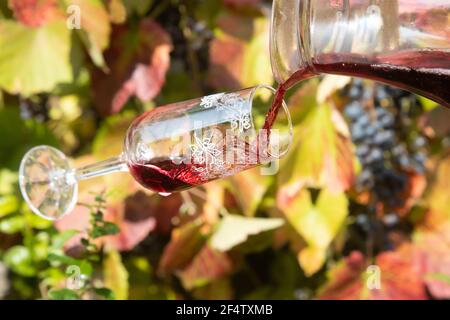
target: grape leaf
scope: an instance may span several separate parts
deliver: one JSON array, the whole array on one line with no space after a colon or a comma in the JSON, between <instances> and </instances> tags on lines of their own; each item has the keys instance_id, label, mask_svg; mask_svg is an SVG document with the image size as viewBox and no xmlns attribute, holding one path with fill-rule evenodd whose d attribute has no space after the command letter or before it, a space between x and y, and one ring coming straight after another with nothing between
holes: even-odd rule
<instances>
[{"instance_id":1,"label":"grape leaf","mask_svg":"<svg viewBox=\"0 0 450 320\"><path fill-rule=\"evenodd\" d=\"M31 277L36 275L37 271L36 266L33 262L33 258L29 248L21 245L16 246L12 247L5 252L3 259L5 263L10 269L16 273L25 277Z\"/></svg>"},{"instance_id":2,"label":"grape leaf","mask_svg":"<svg viewBox=\"0 0 450 320\"><path fill-rule=\"evenodd\" d=\"M26 96L41 92L51 91L58 83L71 82L73 78L70 60L70 32L63 21L56 20L48 23L38 28L29 28L17 22L6 20L0 20L0 54L0 87L12 94L21 94Z\"/></svg>"},{"instance_id":3,"label":"grape leaf","mask_svg":"<svg viewBox=\"0 0 450 320\"><path fill-rule=\"evenodd\" d=\"M104 216L105 221L114 223L119 227L120 231L118 234L102 237L96 240L96 244L106 244L110 247L122 251L127 251L132 249L146 237L148 233L154 230L156 225L156 220L152 215L152 210L154 206L152 200L142 193L138 193L120 200L108 200L107 207ZM65 248L75 250L80 246L80 240L86 236L85 230L89 227L90 209L79 204L72 213L54 223L58 230L62 231L72 229L79 230L80 234L72 238L66 243ZM105 190L105 185L101 182L96 185L90 184L87 189L80 189L79 199L80 203L93 204L93 198L92 193L99 194Z\"/></svg>"},{"instance_id":4,"label":"grape leaf","mask_svg":"<svg viewBox=\"0 0 450 320\"><path fill-rule=\"evenodd\" d=\"M138 14L140 16L144 16L148 11L153 4L155 0L125 0L124 3L125 6L129 15L133 14L134 13Z\"/></svg>"},{"instance_id":5,"label":"grape leaf","mask_svg":"<svg viewBox=\"0 0 450 320\"><path fill-rule=\"evenodd\" d=\"M120 300L126 300L128 297L128 273L122 262L120 254L114 250L110 250L106 255L104 262L103 260L104 282L105 286L113 291L115 299Z\"/></svg>"},{"instance_id":6,"label":"grape leaf","mask_svg":"<svg viewBox=\"0 0 450 320\"><path fill-rule=\"evenodd\" d=\"M157 222L152 212L154 207L152 199L142 192L139 192L134 195L125 198L123 211L121 210L121 206L116 206L118 209L115 216L111 217L112 222L116 223L120 229L120 233L116 236L108 237L107 241L120 251L131 250L139 243L146 238L149 233L155 229ZM111 209L107 212L111 214Z\"/></svg>"},{"instance_id":7,"label":"grape leaf","mask_svg":"<svg viewBox=\"0 0 450 320\"><path fill-rule=\"evenodd\" d=\"M190 263L196 254L200 251L206 240L201 230L204 224L197 220L194 220L173 231L171 240L167 246L164 249L159 265L159 273L164 275L183 268Z\"/></svg>"},{"instance_id":8,"label":"grape leaf","mask_svg":"<svg viewBox=\"0 0 450 320\"><path fill-rule=\"evenodd\" d=\"M104 68L105 66L105 62L102 53L109 45L111 31L110 18L106 9L101 0L64 0L66 6L76 6L79 8L80 16L80 25L81 29L76 29L77 33L86 47L90 57L96 66Z\"/></svg>"},{"instance_id":9,"label":"grape leaf","mask_svg":"<svg viewBox=\"0 0 450 320\"><path fill-rule=\"evenodd\" d=\"M225 253L219 252L212 249L209 245L205 245L189 264L181 271L178 274L185 289L190 290L194 288L201 287L209 283L214 280L217 280L229 274L233 271L233 262L229 256Z\"/></svg>"},{"instance_id":10,"label":"grape leaf","mask_svg":"<svg viewBox=\"0 0 450 320\"><path fill-rule=\"evenodd\" d=\"M111 22L118 24L121 24L125 22L127 18L127 10L124 3L120 0L109 0L108 3L108 8Z\"/></svg>"},{"instance_id":11,"label":"grape leaf","mask_svg":"<svg viewBox=\"0 0 450 320\"><path fill-rule=\"evenodd\" d=\"M62 11L59 8L57 0L9 0L9 6L13 12L15 17L19 22L28 27L37 28L42 26L54 19L63 17Z\"/></svg>"},{"instance_id":12,"label":"grape leaf","mask_svg":"<svg viewBox=\"0 0 450 320\"><path fill-rule=\"evenodd\" d=\"M223 252L228 251L245 242L251 237L265 232L272 231L283 225L283 220L274 218L273 219L265 218L252 218L235 215L227 215L219 222L219 226L210 239L209 244L214 249Z\"/></svg>"},{"instance_id":13,"label":"grape leaf","mask_svg":"<svg viewBox=\"0 0 450 320\"><path fill-rule=\"evenodd\" d=\"M299 262L307 275L312 275L320 269L325 261L326 256L325 253L328 247L342 226L348 214L348 201L344 193L332 193L325 189L321 191L317 199L316 203L312 203L311 194L307 189L303 189L297 194L287 203L282 204L280 208L285 214L289 222L294 228L305 240L308 245L308 247L299 252Z\"/></svg>"},{"instance_id":14,"label":"grape leaf","mask_svg":"<svg viewBox=\"0 0 450 320\"><path fill-rule=\"evenodd\" d=\"M96 68L91 70L91 74L93 86L93 98L100 113L105 116L119 111L133 95L142 101L147 102L154 98L160 91L165 82L165 76L170 64L170 53L172 46L169 34L157 23L149 18L141 19L137 27L121 25L114 26L112 37L113 41L109 49L104 54L110 72L106 73Z\"/></svg>"},{"instance_id":15,"label":"grape leaf","mask_svg":"<svg viewBox=\"0 0 450 320\"><path fill-rule=\"evenodd\" d=\"M372 281L373 276L363 255L359 252L355 251L341 261L335 266L328 270L328 275L329 281L319 290L318 299L343 300L353 300L358 299L367 300L421 300L427 298L423 281L423 276L420 271L415 266L415 261L420 258L412 245L405 245L392 252L383 252L377 256L375 264L379 269L380 273L380 289L368 286Z\"/></svg>"},{"instance_id":16,"label":"grape leaf","mask_svg":"<svg viewBox=\"0 0 450 320\"><path fill-rule=\"evenodd\" d=\"M445 279L450 279L450 220L447 222L433 228L426 228L422 227L417 230L414 235L414 243L422 250L424 257L424 261L421 266L424 268L424 280L427 287L432 296L439 299L450 299L450 282Z\"/></svg>"},{"instance_id":17,"label":"grape leaf","mask_svg":"<svg viewBox=\"0 0 450 320\"><path fill-rule=\"evenodd\" d=\"M69 289L67 289L63 288L65 289L55 290L50 290L48 293L50 299L55 300L80 300L80 298L78 294L74 291Z\"/></svg>"},{"instance_id":18,"label":"grape leaf","mask_svg":"<svg viewBox=\"0 0 450 320\"><path fill-rule=\"evenodd\" d=\"M431 181L425 197L426 205L430 208L429 213L426 217L426 224L430 227L437 227L450 220L450 198L448 195L448 190L450 190L450 181L448 178L450 175L450 155L446 155L436 163L434 171L430 180Z\"/></svg>"},{"instance_id":19,"label":"grape leaf","mask_svg":"<svg viewBox=\"0 0 450 320\"><path fill-rule=\"evenodd\" d=\"M204 300L232 300L234 296L233 291L232 280L227 278L221 278L211 282L203 286L192 289L192 294L195 299Z\"/></svg>"},{"instance_id":20,"label":"grape leaf","mask_svg":"<svg viewBox=\"0 0 450 320\"><path fill-rule=\"evenodd\" d=\"M270 66L269 49L269 19L263 16L259 17L245 16L228 12L217 18L218 30L215 31L216 37L212 40L210 50L210 62L211 64L208 77L208 81L211 86L218 90L237 90L244 87L248 87L261 84L270 84L274 81Z\"/></svg>"},{"instance_id":21,"label":"grape leaf","mask_svg":"<svg viewBox=\"0 0 450 320\"><path fill-rule=\"evenodd\" d=\"M53 146L57 146L57 141L51 132L47 129L45 125L33 120L25 121L21 118L19 108L5 108L0 110L0 136L5 138L0 140L0 163L0 167L7 168L16 171L20 164L21 159L28 150L34 146L44 144ZM5 188L9 185L2 183L2 187ZM3 52L3 48L0 52L0 56Z\"/></svg>"},{"instance_id":22,"label":"grape leaf","mask_svg":"<svg viewBox=\"0 0 450 320\"><path fill-rule=\"evenodd\" d=\"M422 128L426 135L432 138L444 138L450 134L450 124L448 120L450 116L450 109L442 107L437 107L425 113L422 118L421 124L423 128Z\"/></svg>"},{"instance_id":23,"label":"grape leaf","mask_svg":"<svg viewBox=\"0 0 450 320\"><path fill-rule=\"evenodd\" d=\"M254 169L245 171L231 177L229 181L230 181L231 190L241 207L245 216L252 216L254 215L266 192L272 181L266 176L261 175L260 168L254 168Z\"/></svg>"},{"instance_id":24,"label":"grape leaf","mask_svg":"<svg viewBox=\"0 0 450 320\"><path fill-rule=\"evenodd\" d=\"M107 288L94 288L94 292L98 295L106 299L107 300L115 300L115 295L113 291Z\"/></svg>"},{"instance_id":25,"label":"grape leaf","mask_svg":"<svg viewBox=\"0 0 450 320\"><path fill-rule=\"evenodd\" d=\"M19 202L17 197L13 195L0 195L0 218L8 215L11 213L16 212L19 208ZM2 223L1 221L0 224Z\"/></svg>"},{"instance_id":26,"label":"grape leaf","mask_svg":"<svg viewBox=\"0 0 450 320\"><path fill-rule=\"evenodd\" d=\"M293 120L297 123L294 133L294 141L292 147L292 151L282 162L279 180L281 186L279 190L279 197L283 198L296 191L304 184L316 187L326 187L335 192L347 191L353 184L357 163L353 154L353 146L348 135L348 129L339 112L327 103L316 105L315 100L315 90L317 90L317 81L312 81L311 83L303 87L290 99L289 104L295 117Z\"/></svg>"}]
</instances>

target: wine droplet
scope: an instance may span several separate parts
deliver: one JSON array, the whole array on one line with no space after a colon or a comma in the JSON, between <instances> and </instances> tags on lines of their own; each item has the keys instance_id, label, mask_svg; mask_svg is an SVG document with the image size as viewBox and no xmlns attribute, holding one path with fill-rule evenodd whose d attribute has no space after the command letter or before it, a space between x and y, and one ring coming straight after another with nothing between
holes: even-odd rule
<instances>
[{"instance_id":1,"label":"wine droplet","mask_svg":"<svg viewBox=\"0 0 450 320\"><path fill-rule=\"evenodd\" d=\"M171 195L171 193L160 192L159 195L164 196L162 197L167 197Z\"/></svg>"}]
</instances>

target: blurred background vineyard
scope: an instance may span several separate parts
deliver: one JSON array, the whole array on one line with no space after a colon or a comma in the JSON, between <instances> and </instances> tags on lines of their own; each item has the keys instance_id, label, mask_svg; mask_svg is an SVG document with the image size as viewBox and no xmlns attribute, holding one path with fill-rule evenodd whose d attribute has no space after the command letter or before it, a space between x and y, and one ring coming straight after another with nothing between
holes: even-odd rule
<instances>
[{"instance_id":1,"label":"blurred background vineyard","mask_svg":"<svg viewBox=\"0 0 450 320\"><path fill-rule=\"evenodd\" d=\"M69 154L77 167L120 154L124 133L134 117L157 106L223 91L230 91L258 84L275 84L271 72L268 49L271 0L1 0L0 5L0 299L413 299L450 299L450 111L423 98L375 83L330 76L308 81L291 90L287 100L295 123L295 144L275 176L261 176L257 169L166 198L144 190L125 173L112 175L81 183L79 204L72 214L53 224L32 214L21 198L17 185L19 160L30 147L41 144L52 145ZM65 25L73 3L81 9L81 30L71 30ZM381 273L381 288L370 290L367 285L372 280L369 265L377 265ZM74 288L67 285L76 270L81 270L82 285Z\"/></svg>"}]
</instances>

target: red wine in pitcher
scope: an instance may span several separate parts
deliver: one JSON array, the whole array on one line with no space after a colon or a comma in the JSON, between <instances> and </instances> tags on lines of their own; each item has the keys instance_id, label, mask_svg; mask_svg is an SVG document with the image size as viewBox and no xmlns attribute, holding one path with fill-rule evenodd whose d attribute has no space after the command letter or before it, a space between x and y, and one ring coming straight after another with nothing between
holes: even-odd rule
<instances>
[{"instance_id":1,"label":"red wine in pitcher","mask_svg":"<svg viewBox=\"0 0 450 320\"><path fill-rule=\"evenodd\" d=\"M264 129L271 128L279 110L286 91L297 83L321 73L351 76L365 78L386 83L431 99L450 109L450 51L430 50L424 50L404 51L392 54L379 55L373 58L355 54L326 54L318 56L311 67L299 70L295 73L284 83L280 85L276 97L266 118Z\"/></svg>"}]
</instances>

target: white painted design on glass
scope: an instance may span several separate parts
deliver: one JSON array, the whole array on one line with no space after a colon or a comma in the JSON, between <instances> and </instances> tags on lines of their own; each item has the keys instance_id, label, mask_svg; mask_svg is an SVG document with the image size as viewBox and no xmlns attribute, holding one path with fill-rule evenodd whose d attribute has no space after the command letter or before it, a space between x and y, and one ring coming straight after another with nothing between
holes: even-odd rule
<instances>
[{"instance_id":1,"label":"white painted design on glass","mask_svg":"<svg viewBox=\"0 0 450 320\"><path fill-rule=\"evenodd\" d=\"M195 143L190 146L192 158L194 163L196 171L201 173L201 176L206 179L210 178L212 173L217 172L223 173L224 169L224 162L222 159L222 155L223 151L220 147L220 142L216 143L213 136L206 137L200 138L194 135Z\"/></svg>"},{"instance_id":2,"label":"white painted design on glass","mask_svg":"<svg viewBox=\"0 0 450 320\"><path fill-rule=\"evenodd\" d=\"M236 130L240 132L243 132L252 128L252 121L250 112L249 107L247 104L248 102L236 93L231 93L227 94L223 93L211 95L202 98L200 104L203 108L208 109L214 107L219 111L225 111L226 115L230 122L232 130Z\"/></svg>"}]
</instances>

